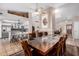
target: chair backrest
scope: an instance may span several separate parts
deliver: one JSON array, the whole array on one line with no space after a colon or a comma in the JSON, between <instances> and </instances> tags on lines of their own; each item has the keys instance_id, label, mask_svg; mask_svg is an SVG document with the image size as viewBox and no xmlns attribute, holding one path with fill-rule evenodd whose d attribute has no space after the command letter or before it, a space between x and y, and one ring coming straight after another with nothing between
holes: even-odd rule
<instances>
[{"instance_id":1,"label":"chair backrest","mask_svg":"<svg viewBox=\"0 0 79 59\"><path fill-rule=\"evenodd\" d=\"M64 38L65 40L66 41L68 37L67 33Z\"/></svg>"},{"instance_id":2,"label":"chair backrest","mask_svg":"<svg viewBox=\"0 0 79 59\"><path fill-rule=\"evenodd\" d=\"M65 50L66 50L66 40L67 40L67 35L64 36L63 37L60 37L60 40L59 40L59 46L58 46L58 49L60 48L61 49L60 54L58 53L59 55L64 55L65 54ZM61 47L61 48L60 48Z\"/></svg>"},{"instance_id":3,"label":"chair backrest","mask_svg":"<svg viewBox=\"0 0 79 59\"><path fill-rule=\"evenodd\" d=\"M44 32L44 35L47 36L48 34L48 32Z\"/></svg>"},{"instance_id":4,"label":"chair backrest","mask_svg":"<svg viewBox=\"0 0 79 59\"><path fill-rule=\"evenodd\" d=\"M60 37L58 42L54 45L51 52L49 53L53 52L51 53L56 56L60 56L61 54L62 48L62 44L61 44L63 40L63 37Z\"/></svg>"},{"instance_id":5,"label":"chair backrest","mask_svg":"<svg viewBox=\"0 0 79 59\"><path fill-rule=\"evenodd\" d=\"M60 37L58 42L53 46L52 50L49 54L51 54L52 51L53 56L54 55L57 56L59 56L63 55L64 49L64 44L65 44L64 40L65 42L64 37Z\"/></svg>"},{"instance_id":6,"label":"chair backrest","mask_svg":"<svg viewBox=\"0 0 79 59\"><path fill-rule=\"evenodd\" d=\"M62 47L61 43L63 42L59 42L57 48L56 52L58 53L56 53L57 55L58 56L62 55Z\"/></svg>"},{"instance_id":7,"label":"chair backrest","mask_svg":"<svg viewBox=\"0 0 79 59\"><path fill-rule=\"evenodd\" d=\"M25 56L31 56L32 54L32 53L27 41L22 41L21 44L25 54Z\"/></svg>"},{"instance_id":8,"label":"chair backrest","mask_svg":"<svg viewBox=\"0 0 79 59\"><path fill-rule=\"evenodd\" d=\"M57 56L63 55L62 54L64 43L64 37L60 37L58 43L56 50L56 52Z\"/></svg>"},{"instance_id":9,"label":"chair backrest","mask_svg":"<svg viewBox=\"0 0 79 59\"><path fill-rule=\"evenodd\" d=\"M50 57L51 55L56 56L57 55L57 51L58 41L53 47L49 53L48 54Z\"/></svg>"},{"instance_id":10,"label":"chair backrest","mask_svg":"<svg viewBox=\"0 0 79 59\"><path fill-rule=\"evenodd\" d=\"M43 32L39 32L38 35L40 37L44 36L43 35Z\"/></svg>"},{"instance_id":11,"label":"chair backrest","mask_svg":"<svg viewBox=\"0 0 79 59\"><path fill-rule=\"evenodd\" d=\"M36 38L36 33L34 33L36 32L32 33L32 37L35 38Z\"/></svg>"},{"instance_id":12,"label":"chair backrest","mask_svg":"<svg viewBox=\"0 0 79 59\"><path fill-rule=\"evenodd\" d=\"M66 51L66 41L68 37L67 33L64 38L64 45L63 50L64 48L64 54Z\"/></svg>"},{"instance_id":13,"label":"chair backrest","mask_svg":"<svg viewBox=\"0 0 79 59\"><path fill-rule=\"evenodd\" d=\"M60 37L59 40L59 42L63 40L64 38L65 37Z\"/></svg>"}]
</instances>

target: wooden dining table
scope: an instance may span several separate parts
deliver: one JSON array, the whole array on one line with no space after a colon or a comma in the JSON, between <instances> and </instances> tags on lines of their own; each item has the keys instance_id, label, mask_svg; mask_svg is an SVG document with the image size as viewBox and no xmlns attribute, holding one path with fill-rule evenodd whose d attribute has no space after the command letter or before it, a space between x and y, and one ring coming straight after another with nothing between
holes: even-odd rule
<instances>
[{"instance_id":1,"label":"wooden dining table","mask_svg":"<svg viewBox=\"0 0 79 59\"><path fill-rule=\"evenodd\" d=\"M54 46L59 40L59 37L61 36L55 36L49 35L47 36L46 36L34 38L34 40L29 40L28 42L29 46L37 50L37 52L38 52L42 55L44 56L48 54L52 49Z\"/></svg>"}]
</instances>

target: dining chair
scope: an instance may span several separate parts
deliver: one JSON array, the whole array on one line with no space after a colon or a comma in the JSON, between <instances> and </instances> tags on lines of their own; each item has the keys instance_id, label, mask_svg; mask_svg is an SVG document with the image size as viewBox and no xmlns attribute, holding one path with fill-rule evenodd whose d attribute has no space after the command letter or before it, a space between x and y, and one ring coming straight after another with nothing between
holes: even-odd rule
<instances>
[{"instance_id":1,"label":"dining chair","mask_svg":"<svg viewBox=\"0 0 79 59\"><path fill-rule=\"evenodd\" d=\"M32 37L35 38L36 38L36 32L34 32L33 34L32 32Z\"/></svg>"},{"instance_id":2,"label":"dining chair","mask_svg":"<svg viewBox=\"0 0 79 59\"><path fill-rule=\"evenodd\" d=\"M59 42L57 42L51 49L49 53L46 55L51 56L56 56L57 54L57 47Z\"/></svg>"},{"instance_id":3,"label":"dining chair","mask_svg":"<svg viewBox=\"0 0 79 59\"><path fill-rule=\"evenodd\" d=\"M64 40L64 37L62 35L59 39L59 43L60 42Z\"/></svg>"},{"instance_id":4,"label":"dining chair","mask_svg":"<svg viewBox=\"0 0 79 59\"><path fill-rule=\"evenodd\" d=\"M66 35L62 37L60 37L59 44L61 48L61 55L65 55L66 47L66 45L67 35Z\"/></svg>"},{"instance_id":5,"label":"dining chair","mask_svg":"<svg viewBox=\"0 0 79 59\"><path fill-rule=\"evenodd\" d=\"M64 54L66 51L66 41L68 37L67 33L64 38Z\"/></svg>"},{"instance_id":6,"label":"dining chair","mask_svg":"<svg viewBox=\"0 0 79 59\"><path fill-rule=\"evenodd\" d=\"M32 39L36 38L36 33L34 32L30 33L29 34L29 40L34 40Z\"/></svg>"},{"instance_id":7,"label":"dining chair","mask_svg":"<svg viewBox=\"0 0 79 59\"><path fill-rule=\"evenodd\" d=\"M57 51L56 56L61 56L62 54L62 49L61 42L59 42L57 48L56 53Z\"/></svg>"},{"instance_id":8,"label":"dining chair","mask_svg":"<svg viewBox=\"0 0 79 59\"><path fill-rule=\"evenodd\" d=\"M56 55L59 56L63 55L64 47L64 37L60 37L60 40L59 38L58 44L56 50Z\"/></svg>"},{"instance_id":9,"label":"dining chair","mask_svg":"<svg viewBox=\"0 0 79 59\"><path fill-rule=\"evenodd\" d=\"M44 36L43 35L43 32L39 32L38 35L40 37Z\"/></svg>"},{"instance_id":10,"label":"dining chair","mask_svg":"<svg viewBox=\"0 0 79 59\"><path fill-rule=\"evenodd\" d=\"M27 41L25 40L26 41L22 41L21 43L25 56L32 56L32 52L30 47L29 46Z\"/></svg>"},{"instance_id":11,"label":"dining chair","mask_svg":"<svg viewBox=\"0 0 79 59\"><path fill-rule=\"evenodd\" d=\"M64 37L60 37L58 42L56 43L48 54L50 56L60 56L61 54L62 49L61 42L63 38Z\"/></svg>"},{"instance_id":12,"label":"dining chair","mask_svg":"<svg viewBox=\"0 0 79 59\"><path fill-rule=\"evenodd\" d=\"M65 50L64 45L65 43L63 38L63 42L62 40L60 44L61 44L61 55L64 55L64 48Z\"/></svg>"},{"instance_id":13,"label":"dining chair","mask_svg":"<svg viewBox=\"0 0 79 59\"><path fill-rule=\"evenodd\" d=\"M48 34L48 32L44 32L44 35L47 36Z\"/></svg>"}]
</instances>

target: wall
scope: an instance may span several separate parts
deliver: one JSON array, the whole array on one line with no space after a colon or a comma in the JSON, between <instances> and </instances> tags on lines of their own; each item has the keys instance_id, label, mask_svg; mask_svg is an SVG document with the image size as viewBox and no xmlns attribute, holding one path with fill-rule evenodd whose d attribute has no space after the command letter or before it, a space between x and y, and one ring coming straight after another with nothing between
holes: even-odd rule
<instances>
[{"instance_id":1,"label":"wall","mask_svg":"<svg viewBox=\"0 0 79 59\"><path fill-rule=\"evenodd\" d=\"M5 11L1 16L0 14L0 39L2 35L2 33L1 28L2 30L1 25L5 25L10 26L10 30L12 29L11 28L12 24L17 23L18 23L18 19L19 20L24 24L22 25L26 25L24 26L29 28L29 17L28 19L23 17L18 16L6 13ZM10 31L9 32L10 36L9 34L9 40L11 37L11 31ZM30 32L30 28L29 31L27 32ZM9 29L8 28L8 30L9 30ZM16 34L17 34L17 33L16 32Z\"/></svg>"},{"instance_id":2,"label":"wall","mask_svg":"<svg viewBox=\"0 0 79 59\"><path fill-rule=\"evenodd\" d=\"M73 3L69 3L67 4L60 6L62 7L57 8L58 12L55 14L56 18L55 16L56 26L56 30L60 28L61 26L63 28L63 32L65 32L65 28L66 24L65 21L69 21L66 23L68 23L72 24L73 20L77 20L72 18L79 15L79 11L78 13L79 9L79 4Z\"/></svg>"},{"instance_id":3,"label":"wall","mask_svg":"<svg viewBox=\"0 0 79 59\"><path fill-rule=\"evenodd\" d=\"M73 21L70 19L66 19L59 22L56 22L56 30L59 30L61 27L63 35L65 32L66 34L66 25L68 24L72 24ZM62 19L62 18L61 17L61 19Z\"/></svg>"},{"instance_id":4,"label":"wall","mask_svg":"<svg viewBox=\"0 0 79 59\"><path fill-rule=\"evenodd\" d=\"M2 24L0 20L0 39L2 36L2 29L1 31Z\"/></svg>"},{"instance_id":5,"label":"wall","mask_svg":"<svg viewBox=\"0 0 79 59\"><path fill-rule=\"evenodd\" d=\"M78 10L79 12L79 4L77 3L67 3L67 4L60 6L62 7L57 8L58 11L57 14L56 18L60 18L58 17L65 18L69 18L67 19L74 17L74 16L78 16L79 14ZM63 19L56 19L57 21L61 21Z\"/></svg>"},{"instance_id":6,"label":"wall","mask_svg":"<svg viewBox=\"0 0 79 59\"><path fill-rule=\"evenodd\" d=\"M50 34L52 34L55 29L54 26L55 28L55 14L53 12L54 9L50 7L44 10L41 11L45 13L46 13L48 22L48 26L44 27L42 25L42 20L43 14L42 13L38 14L34 15L36 14L30 15L32 16L30 20L31 23L29 24L35 26L36 29L37 31L39 29L39 31L46 31ZM36 28L38 25L39 27L40 28Z\"/></svg>"},{"instance_id":7,"label":"wall","mask_svg":"<svg viewBox=\"0 0 79 59\"><path fill-rule=\"evenodd\" d=\"M74 26L73 29L73 38L75 39L79 39L79 22L74 22L73 25Z\"/></svg>"},{"instance_id":8,"label":"wall","mask_svg":"<svg viewBox=\"0 0 79 59\"><path fill-rule=\"evenodd\" d=\"M30 11L30 18L27 19L27 18L22 17L10 14L6 13L4 13L4 14L0 16L0 20L5 20L5 21L9 20L9 21L13 21L14 23L18 21L16 20L22 20L20 21L25 23L25 21L29 21L29 32L32 32L32 26L34 25L37 31L39 29L39 31L48 31L51 35L53 30L54 32L55 27L54 29L55 25L54 27L55 23L55 16L52 12L54 9L50 7L46 9L43 11L47 11L46 12L48 16L48 20L47 18L48 22L48 27L46 28L42 28L41 21L42 21L42 17L41 14L37 15L38 16L34 15L32 17L32 13ZM39 28L36 28L38 27L39 25ZM5 11L6 11L6 10L5 9ZM8 23L9 23L10 22L8 22Z\"/></svg>"}]
</instances>

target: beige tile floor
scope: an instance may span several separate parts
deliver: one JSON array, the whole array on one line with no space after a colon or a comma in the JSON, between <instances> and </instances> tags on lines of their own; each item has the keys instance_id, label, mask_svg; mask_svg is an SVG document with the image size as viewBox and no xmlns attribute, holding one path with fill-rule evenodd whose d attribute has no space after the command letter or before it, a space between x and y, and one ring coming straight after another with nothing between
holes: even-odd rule
<instances>
[{"instance_id":1,"label":"beige tile floor","mask_svg":"<svg viewBox=\"0 0 79 59\"><path fill-rule=\"evenodd\" d=\"M11 43L9 41L5 40L0 40L0 56L7 56L15 53L21 50L22 50L22 48L19 42Z\"/></svg>"},{"instance_id":2,"label":"beige tile floor","mask_svg":"<svg viewBox=\"0 0 79 59\"><path fill-rule=\"evenodd\" d=\"M66 52L67 54L65 55L70 56L68 55L73 56L79 56L79 40L74 39L70 37L69 37L66 42Z\"/></svg>"}]
</instances>

